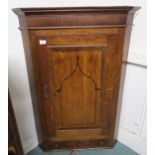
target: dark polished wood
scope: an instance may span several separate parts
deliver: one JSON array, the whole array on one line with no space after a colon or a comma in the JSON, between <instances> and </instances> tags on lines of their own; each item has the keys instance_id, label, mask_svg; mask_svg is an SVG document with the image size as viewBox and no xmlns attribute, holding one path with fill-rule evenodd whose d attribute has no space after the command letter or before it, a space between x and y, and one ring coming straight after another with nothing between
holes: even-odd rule
<instances>
[{"instance_id":1,"label":"dark polished wood","mask_svg":"<svg viewBox=\"0 0 155 155\"><path fill-rule=\"evenodd\" d=\"M24 8L12 9L18 15L21 29L30 84L38 136L40 145L46 150L78 148L107 147L113 147L117 134L121 102L122 93L125 75L126 62L134 13L140 8L136 7L123 6L125 7L94 7L62 8Z\"/></svg>"},{"instance_id":2,"label":"dark polished wood","mask_svg":"<svg viewBox=\"0 0 155 155\"><path fill-rule=\"evenodd\" d=\"M17 125L14 113L11 100L10 96L9 94L8 103L8 154L11 155L24 155L22 146L20 138L19 133L17 126Z\"/></svg>"}]
</instances>

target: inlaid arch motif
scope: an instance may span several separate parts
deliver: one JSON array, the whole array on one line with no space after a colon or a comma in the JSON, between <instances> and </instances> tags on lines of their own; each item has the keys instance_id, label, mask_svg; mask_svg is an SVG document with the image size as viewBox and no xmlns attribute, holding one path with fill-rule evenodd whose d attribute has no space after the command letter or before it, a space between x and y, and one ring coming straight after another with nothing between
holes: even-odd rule
<instances>
[{"instance_id":1,"label":"inlaid arch motif","mask_svg":"<svg viewBox=\"0 0 155 155\"><path fill-rule=\"evenodd\" d=\"M72 77L77 70L78 68L79 70L83 76L84 76L91 80L94 85L95 91L99 91L100 89L99 87L98 89L96 82L92 77L85 73L83 71L80 65L79 58L79 56L77 56L76 59L76 65L73 71L68 75L64 78L60 85L58 90L57 91L57 92L61 92L62 90L62 89L64 82L65 82L71 77Z\"/></svg>"},{"instance_id":2,"label":"inlaid arch motif","mask_svg":"<svg viewBox=\"0 0 155 155\"><path fill-rule=\"evenodd\" d=\"M93 78L84 71L82 67L82 63L80 60L81 57L78 54L75 58L75 66L69 74L61 81L57 91L59 100L61 115L61 125L63 129L73 128L80 127L86 128L92 126L96 127L97 125L97 119L98 119L96 111L97 106L99 103L99 99L100 89L96 82L94 78ZM90 105L89 107L88 109L88 105Z\"/></svg>"}]
</instances>

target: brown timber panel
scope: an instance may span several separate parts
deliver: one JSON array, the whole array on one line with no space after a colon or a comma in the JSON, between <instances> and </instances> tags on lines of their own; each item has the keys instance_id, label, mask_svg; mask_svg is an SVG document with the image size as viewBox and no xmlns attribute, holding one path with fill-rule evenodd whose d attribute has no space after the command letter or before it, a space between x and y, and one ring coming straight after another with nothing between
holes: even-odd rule
<instances>
[{"instance_id":1,"label":"brown timber panel","mask_svg":"<svg viewBox=\"0 0 155 155\"><path fill-rule=\"evenodd\" d=\"M102 29L103 34L89 34L86 30L82 32L86 35L82 35L78 30L71 31L73 35L66 33L58 35L54 35L52 31L48 31L48 36L47 37L43 35L42 31L39 31L41 35L37 35L37 44L41 38L47 40L47 45L38 45L38 52L42 53L38 55L39 59L40 71L39 76L41 77L42 85L43 89L48 93L48 97L44 100L42 104L47 104L47 108L46 113L47 113L46 120L48 119L47 125L49 129L49 138L56 139L63 139L63 131L61 134L61 130L66 130L67 135L71 135L69 137L75 138L72 134L75 129L86 129L89 135L87 138L93 136L89 130L93 129L97 139L97 137L103 138L106 134L110 136L111 135L112 127L110 123L115 121L112 116L115 110L111 104L113 96L113 89L116 89L114 77L117 72L117 57L118 53L117 49L118 43L118 38L117 31L113 34L108 34L108 29ZM101 128L101 133L99 136L97 130ZM112 42L109 44L107 43Z\"/></svg>"}]
</instances>

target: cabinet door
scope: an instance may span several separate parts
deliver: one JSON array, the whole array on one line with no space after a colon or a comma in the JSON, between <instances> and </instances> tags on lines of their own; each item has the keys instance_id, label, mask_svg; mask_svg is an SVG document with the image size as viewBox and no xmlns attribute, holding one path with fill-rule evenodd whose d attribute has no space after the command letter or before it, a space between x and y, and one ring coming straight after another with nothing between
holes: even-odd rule
<instances>
[{"instance_id":1,"label":"cabinet door","mask_svg":"<svg viewBox=\"0 0 155 155\"><path fill-rule=\"evenodd\" d=\"M80 142L79 145L93 146L92 141L97 140L101 141L101 145L105 145L103 140L107 140L111 135L112 129L111 122L114 121L114 113L116 106L116 101L114 97L118 91L118 85L119 79L116 81L120 70L118 60L118 35L116 32L112 34L108 31L100 30L75 30L69 31L71 30L61 31L62 30L38 31L36 34L36 39L37 47L36 52L37 58L37 62L39 70L38 74L39 80L38 84L40 93L40 112L42 116L42 122L45 133L46 141L55 143L60 142L72 141L73 146L74 145L73 141Z\"/></svg>"}]
</instances>

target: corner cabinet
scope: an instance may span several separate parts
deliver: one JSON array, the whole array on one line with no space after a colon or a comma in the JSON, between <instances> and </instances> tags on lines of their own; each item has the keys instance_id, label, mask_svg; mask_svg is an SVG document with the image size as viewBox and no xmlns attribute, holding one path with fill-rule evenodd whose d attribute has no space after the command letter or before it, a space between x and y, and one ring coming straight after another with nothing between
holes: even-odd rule
<instances>
[{"instance_id":1,"label":"corner cabinet","mask_svg":"<svg viewBox=\"0 0 155 155\"><path fill-rule=\"evenodd\" d=\"M12 10L18 15L24 45L26 61L34 110L39 143L46 150L81 148L106 147L111 147L114 145L117 133L123 84L130 36L134 14L138 7L132 7L126 6L124 7L88 7L66 8L17 8Z\"/></svg>"}]
</instances>

